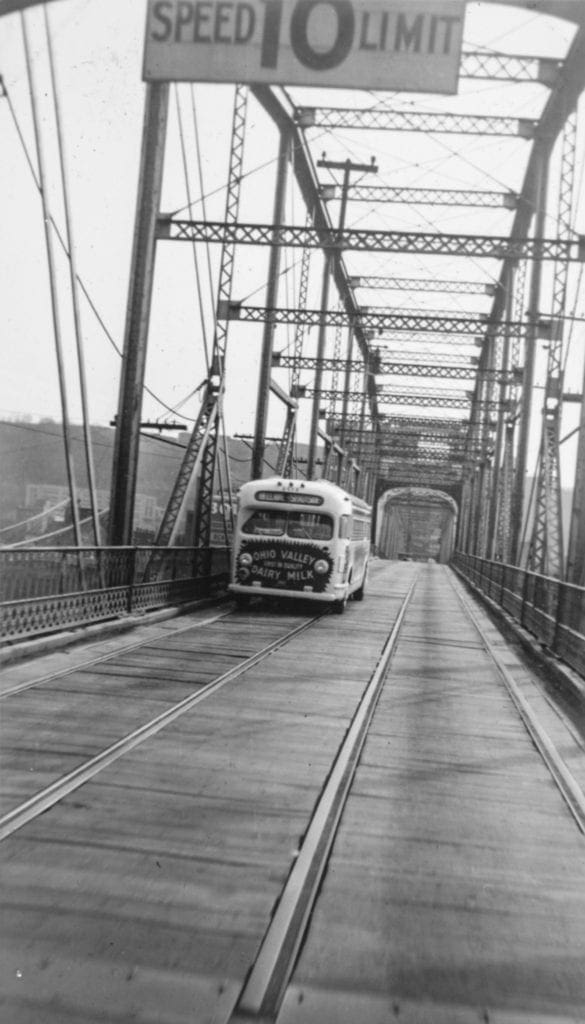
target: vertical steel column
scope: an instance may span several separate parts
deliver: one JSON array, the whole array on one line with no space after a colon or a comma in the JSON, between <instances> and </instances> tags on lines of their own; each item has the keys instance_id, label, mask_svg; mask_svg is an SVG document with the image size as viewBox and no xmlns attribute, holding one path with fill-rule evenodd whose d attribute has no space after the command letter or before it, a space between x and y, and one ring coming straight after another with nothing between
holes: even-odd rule
<instances>
[{"instance_id":1,"label":"vertical steel column","mask_svg":"<svg viewBox=\"0 0 585 1024\"><path fill-rule=\"evenodd\" d=\"M497 347L495 368L501 373L498 392L497 420L493 462L492 487L490 498L490 505L488 529L488 557L492 559L497 558L499 512L502 496L501 480L503 471L506 427L506 422L510 389L509 376L511 345L509 331L504 329L503 341L500 331L498 335L499 343ZM505 320L512 320L513 270L512 265L508 265L506 279Z\"/></svg>"},{"instance_id":2,"label":"vertical steel column","mask_svg":"<svg viewBox=\"0 0 585 1024\"><path fill-rule=\"evenodd\" d=\"M139 450L141 413L155 257L155 231L160 206L167 118L169 87L167 83L148 83L146 93L140 169L123 354L112 468L109 539L110 545L131 545Z\"/></svg>"},{"instance_id":3,"label":"vertical steel column","mask_svg":"<svg viewBox=\"0 0 585 1024\"><path fill-rule=\"evenodd\" d=\"M345 449L349 406L349 395L351 388L351 364L353 355L354 333L353 327L350 325L348 329L346 353L346 364L344 376L343 394L341 420L340 437L340 446Z\"/></svg>"},{"instance_id":4,"label":"vertical steel column","mask_svg":"<svg viewBox=\"0 0 585 1024\"><path fill-rule=\"evenodd\" d=\"M475 553L484 558L488 556L488 517L490 497L492 486L492 478L493 474L491 458L486 457L481 465L480 474L479 506L477 517L477 533L475 549Z\"/></svg>"},{"instance_id":5,"label":"vertical steel column","mask_svg":"<svg viewBox=\"0 0 585 1024\"><path fill-rule=\"evenodd\" d=\"M287 467L290 463L292 446L294 437L298 407L296 402L294 405L287 405L286 420L281 441L279 447L277 462L276 472L278 476L286 475Z\"/></svg>"},{"instance_id":6,"label":"vertical steel column","mask_svg":"<svg viewBox=\"0 0 585 1024\"><path fill-rule=\"evenodd\" d=\"M568 267L567 261L556 261L554 269L552 315L552 331L549 347L543 413L539 471L536 499L534 525L529 554L529 567L543 574L563 579L564 565L560 468L560 426L562 410L563 370L563 317L565 308ZM557 224L557 237L562 240L570 238L576 138L576 114L573 109L565 121L562 144L560 185Z\"/></svg>"},{"instance_id":7,"label":"vertical steel column","mask_svg":"<svg viewBox=\"0 0 585 1024\"><path fill-rule=\"evenodd\" d=\"M335 331L335 335L333 352L334 368L331 375L331 390L334 394L339 388L339 365L341 361L341 355L342 337L343 329L341 324L337 324ZM332 396L328 409L328 414L332 421L335 419L336 412L337 398ZM341 302L339 302L337 308L339 312L344 311Z\"/></svg>"},{"instance_id":8,"label":"vertical steel column","mask_svg":"<svg viewBox=\"0 0 585 1024\"><path fill-rule=\"evenodd\" d=\"M568 582L581 586L585 586L585 362L584 364L581 407L577 455L575 470L574 487L571 516L566 571L566 578Z\"/></svg>"},{"instance_id":9,"label":"vertical steel column","mask_svg":"<svg viewBox=\"0 0 585 1024\"><path fill-rule=\"evenodd\" d=\"M312 479L316 458L316 452L323 372L322 363L325 354L326 334L326 326L322 320L319 329L317 352L317 363L315 378L307 472L308 479ZM364 173L377 172L377 168L373 161L368 165L353 163L349 159L343 162L329 161L324 158L318 162L318 166L333 169L343 170L343 180L341 188L341 202L338 229L340 239L345 225L348 197L348 189L351 172L355 170ZM335 252L331 249L326 252L321 299L321 310L324 317L327 311L329 292L329 280Z\"/></svg>"},{"instance_id":10,"label":"vertical steel column","mask_svg":"<svg viewBox=\"0 0 585 1024\"><path fill-rule=\"evenodd\" d=\"M299 387L300 381L301 362L303 355L303 350L305 327L302 323L297 323L295 329L293 352L293 365L291 377L291 394L294 394L295 388ZM304 248L302 255L298 305L299 310L305 310L307 306L307 300L311 253L310 248ZM307 227L311 227L312 221L311 215L307 214L306 223Z\"/></svg>"},{"instance_id":11,"label":"vertical steel column","mask_svg":"<svg viewBox=\"0 0 585 1024\"><path fill-rule=\"evenodd\" d=\"M481 393L480 411L481 421L481 450L482 464L481 487L479 499L477 553L484 557L488 554L490 503L492 495L493 465L493 453L491 449L492 437L492 411L495 388L495 370L497 359L498 339L500 335L500 329L496 328L494 332L490 332L486 346Z\"/></svg>"},{"instance_id":12,"label":"vertical steel column","mask_svg":"<svg viewBox=\"0 0 585 1024\"><path fill-rule=\"evenodd\" d=\"M477 521L479 494L481 487L480 467L476 466L471 477L469 497L469 511L468 528L467 553L475 555L477 552Z\"/></svg>"},{"instance_id":13,"label":"vertical steel column","mask_svg":"<svg viewBox=\"0 0 585 1024\"><path fill-rule=\"evenodd\" d=\"M211 508L217 439L220 426L219 405L223 383L223 375L229 322L216 316L216 320L210 376L207 382L200 412L190 437L162 519L157 538L158 546L171 543L177 532L179 516L187 497L190 484L199 471L200 479L194 521L194 544L205 545L211 530ZM238 85L235 94L225 219L226 223L236 223L238 214L248 92L246 87ZM217 301L218 312L230 301L235 253L235 245L225 243L222 248Z\"/></svg>"},{"instance_id":14,"label":"vertical steel column","mask_svg":"<svg viewBox=\"0 0 585 1024\"><path fill-rule=\"evenodd\" d=\"M211 553L210 548L212 507L218 439L222 417L222 405L225 382L225 363L229 325L229 321L217 318L215 329L209 386L212 391L217 391L210 430L203 447L194 521L193 543L196 549L194 564L195 575L209 576L211 565ZM235 90L225 220L226 224L236 224L238 219L242 175L248 95L248 86L238 84ZM225 308L231 299L235 257L235 244L225 243L222 248L218 290L217 310Z\"/></svg>"},{"instance_id":15,"label":"vertical steel column","mask_svg":"<svg viewBox=\"0 0 585 1024\"><path fill-rule=\"evenodd\" d=\"M512 557L512 504L515 481L515 441L519 402L518 375L520 371L522 356L522 342L519 334L512 339L510 368L512 373L512 381L508 394L508 405L503 443L504 447L501 472L499 477L498 514L496 533L496 545L495 558L508 564ZM524 260L515 266L513 278L510 282L511 300L511 311L509 318L515 321L522 321L524 314L524 298L527 264Z\"/></svg>"},{"instance_id":16,"label":"vertical steel column","mask_svg":"<svg viewBox=\"0 0 585 1024\"><path fill-rule=\"evenodd\" d=\"M457 525L456 546L458 550L464 553L469 553L468 541L469 535L470 495L471 484L469 472L464 477L462 484L460 504Z\"/></svg>"},{"instance_id":17,"label":"vertical steel column","mask_svg":"<svg viewBox=\"0 0 585 1024\"><path fill-rule=\"evenodd\" d=\"M530 284L528 315L528 327L525 346L525 360L522 387L518 446L515 485L512 508L512 556L515 563L519 565L524 506L525 484L526 479L532 407L532 396L534 377L542 269L541 261L533 260ZM538 156L538 185L536 191L536 203L534 231L534 237L543 237L545 233L549 162L549 152L541 146Z\"/></svg>"},{"instance_id":18,"label":"vertical steel column","mask_svg":"<svg viewBox=\"0 0 585 1024\"><path fill-rule=\"evenodd\" d=\"M257 402L251 473L254 480L262 477L264 461L265 441L270 388L274 332L276 326L272 320L272 314L269 314L264 329ZM281 129L279 145L273 216L273 224L276 229L283 224L290 142L290 133ZM274 309L277 303L278 286L279 282L282 248L274 238L270 251L266 305L269 310Z\"/></svg>"},{"instance_id":19,"label":"vertical steel column","mask_svg":"<svg viewBox=\"0 0 585 1024\"><path fill-rule=\"evenodd\" d=\"M327 329L325 323L325 316L323 315L319 327L317 349L315 378L307 466L307 479L312 480L315 472L319 423L323 370L323 360L325 352ZM332 257L331 253L327 252L324 265L320 305L321 312L325 314L328 307Z\"/></svg>"}]
</instances>

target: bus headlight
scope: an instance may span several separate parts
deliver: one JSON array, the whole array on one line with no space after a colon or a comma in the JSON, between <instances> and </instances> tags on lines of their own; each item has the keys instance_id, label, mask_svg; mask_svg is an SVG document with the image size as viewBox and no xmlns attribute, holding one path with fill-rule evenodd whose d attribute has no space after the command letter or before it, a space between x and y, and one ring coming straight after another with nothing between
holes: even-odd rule
<instances>
[{"instance_id":1,"label":"bus headlight","mask_svg":"<svg viewBox=\"0 0 585 1024\"><path fill-rule=\"evenodd\" d=\"M329 569L329 563L323 559L318 559L314 564L314 572L321 575L326 573Z\"/></svg>"},{"instance_id":2,"label":"bus headlight","mask_svg":"<svg viewBox=\"0 0 585 1024\"><path fill-rule=\"evenodd\" d=\"M240 555L239 560L239 564L242 566L251 566L253 559L251 554L246 552Z\"/></svg>"}]
</instances>

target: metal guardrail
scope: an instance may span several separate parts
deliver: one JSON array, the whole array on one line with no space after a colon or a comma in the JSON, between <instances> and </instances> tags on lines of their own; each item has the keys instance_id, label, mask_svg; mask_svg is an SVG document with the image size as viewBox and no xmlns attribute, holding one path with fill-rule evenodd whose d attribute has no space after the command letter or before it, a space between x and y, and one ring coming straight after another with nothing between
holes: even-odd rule
<instances>
[{"instance_id":1,"label":"metal guardrail","mask_svg":"<svg viewBox=\"0 0 585 1024\"><path fill-rule=\"evenodd\" d=\"M109 548L0 548L0 643L4 644L78 626L86 625L164 607L177 605L206 595L226 583L229 569L229 552L227 548L161 548L142 546Z\"/></svg>"},{"instance_id":2,"label":"metal guardrail","mask_svg":"<svg viewBox=\"0 0 585 1024\"><path fill-rule=\"evenodd\" d=\"M462 575L507 612L546 646L580 674L585 676L585 588L510 565L456 552L451 563Z\"/></svg>"}]
</instances>

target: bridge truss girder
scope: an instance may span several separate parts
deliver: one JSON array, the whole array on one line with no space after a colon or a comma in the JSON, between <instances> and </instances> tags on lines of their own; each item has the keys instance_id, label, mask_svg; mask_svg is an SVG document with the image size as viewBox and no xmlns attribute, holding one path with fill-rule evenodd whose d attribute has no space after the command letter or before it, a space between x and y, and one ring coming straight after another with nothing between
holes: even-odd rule
<instances>
[{"instance_id":1,"label":"bridge truss girder","mask_svg":"<svg viewBox=\"0 0 585 1024\"><path fill-rule=\"evenodd\" d=\"M535 161L531 159L516 209L512 235L508 238L454 236L413 232L385 232L335 231L330 222L301 139L301 154L295 170L309 207L313 212L313 225L306 228L168 220L158 217L156 237L220 242L228 246L270 244L323 249L332 255L334 276L340 291L345 321L338 320L336 325L352 325L366 367L369 344L368 331L382 328L365 323L355 300L351 283L344 266L343 254L347 251L436 254L502 259L504 264L489 323L476 324L472 333L483 335L483 347L471 407L466 454L489 452L494 436L491 410L499 409L501 417L510 404L504 398L512 387L507 366L502 361L497 334L504 327L503 305L510 266L517 261L549 259L565 261L583 260L584 254L583 239L548 239L527 236L536 187ZM561 69L561 62L544 62L529 58L504 58L490 54L467 54L463 56L462 73L473 77L512 80L551 80ZM568 97L582 89L583 72L579 70L579 56L583 57L583 34L579 31L564 70L563 89L553 92L540 123L534 150L541 160L546 159L562 123ZM368 414L357 415L357 389L350 393L354 406L346 423L355 422L363 431L365 421L370 418L376 432L382 422L378 406L388 397L377 392L371 373L367 373L364 381L369 403ZM298 134L283 103L266 87L259 87L253 92L279 126ZM519 320L508 318L506 322L514 338L532 340L535 330L534 320L529 329ZM476 490L482 509L490 475L486 472ZM462 331L462 318L452 317L450 331ZM321 395L335 402L340 392L335 388ZM497 384L506 390L495 400L494 388ZM391 322L390 329L411 330L413 325L399 327ZM426 463L422 463L410 471L414 477ZM428 331L442 332L436 322ZM298 353L297 372L301 369L302 354ZM402 405L409 395L398 394ZM437 395L427 396L437 406ZM432 462L427 470L433 476ZM346 369L357 372L352 365Z\"/></svg>"},{"instance_id":2,"label":"bridge truss girder","mask_svg":"<svg viewBox=\"0 0 585 1024\"><path fill-rule=\"evenodd\" d=\"M585 240L580 238L563 241L542 237L535 238L480 235L473 236L441 233L388 231L326 228L309 228L300 226L241 223L231 225L221 221L203 221L183 219L162 215L158 218L157 237L162 240L259 246L278 245L295 248L316 248L341 252L346 251L458 256L471 258L516 259L528 258L537 260L560 259L579 262L585 260Z\"/></svg>"},{"instance_id":3,"label":"bridge truss girder","mask_svg":"<svg viewBox=\"0 0 585 1024\"><path fill-rule=\"evenodd\" d=\"M385 331L439 334L477 336L479 332L494 328L492 324L482 317L446 316L384 312L382 308L374 310L367 308L360 309L354 318L350 318L344 311L332 310L285 308L273 308L254 306L244 306L237 302L229 302L220 312L226 319L252 323L301 324L308 326L350 327L358 324L366 331ZM511 336L525 336L529 328L525 322L504 321L498 324L498 329L504 330ZM548 335L550 330L548 322L539 321L539 327L541 335Z\"/></svg>"}]
</instances>

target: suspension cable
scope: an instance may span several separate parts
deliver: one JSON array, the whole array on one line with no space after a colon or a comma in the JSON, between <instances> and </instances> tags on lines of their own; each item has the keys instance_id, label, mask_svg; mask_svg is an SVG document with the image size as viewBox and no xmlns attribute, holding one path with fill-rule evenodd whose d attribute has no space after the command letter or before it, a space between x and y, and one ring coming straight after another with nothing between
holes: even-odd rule
<instances>
[{"instance_id":1,"label":"suspension cable","mask_svg":"<svg viewBox=\"0 0 585 1024\"><path fill-rule=\"evenodd\" d=\"M69 254L69 270L74 332L76 344L82 413L84 443L91 513L95 546L101 546L101 535L97 501L97 493L90 425L85 361L77 282L75 246L71 212L63 130L51 27L46 4L43 9L52 95L56 126L65 224L66 241Z\"/></svg>"},{"instance_id":2,"label":"suspension cable","mask_svg":"<svg viewBox=\"0 0 585 1024\"><path fill-rule=\"evenodd\" d=\"M193 242L191 247L192 249L201 324L206 370L209 376L210 362L202 294L200 275L195 242ZM174 94L177 114L183 170L184 174L185 186L186 193L189 204L191 204L191 194L186 150L181 109L177 84L175 82L174 87Z\"/></svg>"},{"instance_id":3,"label":"suspension cable","mask_svg":"<svg viewBox=\"0 0 585 1024\"><path fill-rule=\"evenodd\" d=\"M81 539L73 460L71 448L69 415L59 316L58 297L52 233L49 226L49 215L46 188L46 176L43 150L36 95L33 66L25 14L21 12L20 17L24 48L27 77L32 116L39 175L39 179L49 276L54 342L58 374L66 471L70 493L75 542L77 547L81 547Z\"/></svg>"}]
</instances>

